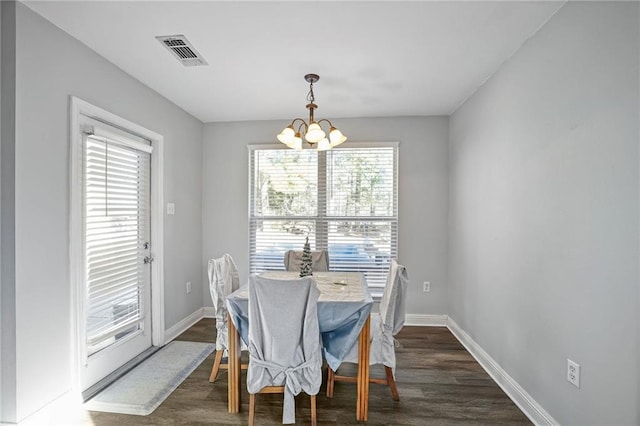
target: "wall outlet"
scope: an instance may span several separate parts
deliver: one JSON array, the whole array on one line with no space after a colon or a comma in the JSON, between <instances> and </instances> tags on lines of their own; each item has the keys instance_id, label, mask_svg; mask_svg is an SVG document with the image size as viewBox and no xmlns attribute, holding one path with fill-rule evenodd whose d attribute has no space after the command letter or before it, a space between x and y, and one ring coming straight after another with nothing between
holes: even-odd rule
<instances>
[{"instance_id":1,"label":"wall outlet","mask_svg":"<svg viewBox=\"0 0 640 426\"><path fill-rule=\"evenodd\" d=\"M189 281L190 282L186 282L186 292L187 294L191 293L191 282Z\"/></svg>"},{"instance_id":2,"label":"wall outlet","mask_svg":"<svg viewBox=\"0 0 640 426\"><path fill-rule=\"evenodd\" d=\"M423 292L430 292L431 285L430 282L426 281L424 281L423 286Z\"/></svg>"},{"instance_id":3,"label":"wall outlet","mask_svg":"<svg viewBox=\"0 0 640 426\"><path fill-rule=\"evenodd\" d=\"M167 206L167 214L170 215L175 215L175 203L168 203Z\"/></svg>"},{"instance_id":4,"label":"wall outlet","mask_svg":"<svg viewBox=\"0 0 640 426\"><path fill-rule=\"evenodd\" d=\"M569 359L567 359L567 380L575 386L579 388L580 386L580 365Z\"/></svg>"}]
</instances>

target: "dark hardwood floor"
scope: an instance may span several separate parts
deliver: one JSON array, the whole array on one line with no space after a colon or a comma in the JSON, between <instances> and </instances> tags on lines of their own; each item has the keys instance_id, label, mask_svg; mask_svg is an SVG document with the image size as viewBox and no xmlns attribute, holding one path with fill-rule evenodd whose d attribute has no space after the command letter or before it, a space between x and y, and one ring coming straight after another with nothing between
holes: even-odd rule
<instances>
[{"instance_id":1,"label":"dark hardwood floor","mask_svg":"<svg viewBox=\"0 0 640 426\"><path fill-rule=\"evenodd\" d=\"M411 425L532 424L445 327L404 327L397 337L401 347L396 348L397 360L396 376L400 398L399 402L393 401L389 387L371 384L369 406L369 425ZM227 401L226 372L223 371L215 383L208 382L214 356L212 353L150 416L135 416L95 412L89 412L93 425L246 425L249 399L244 384L243 389L240 414L227 414ZM336 383L334 396L331 400L326 397L324 384L317 399L318 425L336 425L359 424L355 419L356 384ZM282 395L257 395L256 425L281 425ZM213 319L203 319L179 336L177 340L215 342L215 323ZM298 424L310 424L309 397L301 393L296 399L296 419ZM383 377L385 371L374 365L371 376ZM341 372L355 373L355 369L342 368ZM247 373L242 371L243 384Z\"/></svg>"}]
</instances>

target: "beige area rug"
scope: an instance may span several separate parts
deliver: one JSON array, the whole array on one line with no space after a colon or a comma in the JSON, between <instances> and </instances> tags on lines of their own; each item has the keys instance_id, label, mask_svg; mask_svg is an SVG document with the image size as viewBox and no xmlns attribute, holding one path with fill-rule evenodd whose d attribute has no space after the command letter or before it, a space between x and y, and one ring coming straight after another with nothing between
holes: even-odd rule
<instances>
[{"instance_id":1,"label":"beige area rug","mask_svg":"<svg viewBox=\"0 0 640 426\"><path fill-rule=\"evenodd\" d=\"M215 345L197 342L173 341L158 351L84 404L84 408L91 411L96 411L137 415L149 415L215 350Z\"/></svg>"}]
</instances>

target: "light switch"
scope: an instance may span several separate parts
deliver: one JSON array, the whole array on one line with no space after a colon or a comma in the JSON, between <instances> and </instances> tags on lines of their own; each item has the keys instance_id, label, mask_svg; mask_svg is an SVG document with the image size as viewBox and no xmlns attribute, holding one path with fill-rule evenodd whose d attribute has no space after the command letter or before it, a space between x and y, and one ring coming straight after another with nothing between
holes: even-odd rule
<instances>
[{"instance_id":1,"label":"light switch","mask_svg":"<svg viewBox=\"0 0 640 426\"><path fill-rule=\"evenodd\" d=\"M175 215L175 203L168 203L167 206L167 214L170 215Z\"/></svg>"}]
</instances>

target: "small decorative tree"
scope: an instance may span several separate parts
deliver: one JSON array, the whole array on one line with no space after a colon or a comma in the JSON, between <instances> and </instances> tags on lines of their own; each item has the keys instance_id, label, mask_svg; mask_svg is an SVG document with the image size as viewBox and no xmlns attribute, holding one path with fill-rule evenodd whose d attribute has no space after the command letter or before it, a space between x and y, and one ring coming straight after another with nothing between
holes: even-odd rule
<instances>
[{"instance_id":1,"label":"small decorative tree","mask_svg":"<svg viewBox=\"0 0 640 426\"><path fill-rule=\"evenodd\" d=\"M307 235L303 250L301 264L300 273L300 277L303 277L313 275L312 262L312 258L310 246L309 241Z\"/></svg>"}]
</instances>

